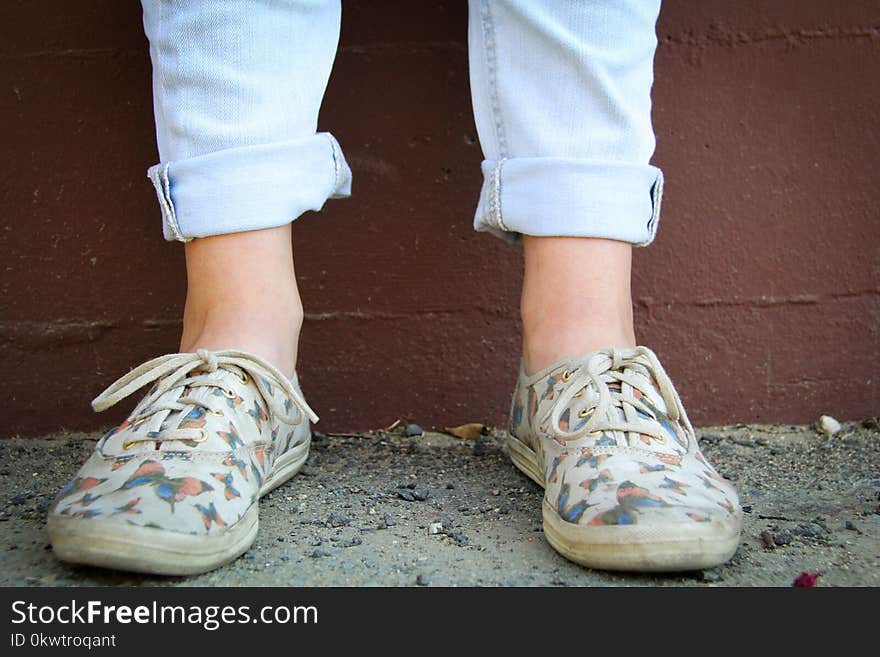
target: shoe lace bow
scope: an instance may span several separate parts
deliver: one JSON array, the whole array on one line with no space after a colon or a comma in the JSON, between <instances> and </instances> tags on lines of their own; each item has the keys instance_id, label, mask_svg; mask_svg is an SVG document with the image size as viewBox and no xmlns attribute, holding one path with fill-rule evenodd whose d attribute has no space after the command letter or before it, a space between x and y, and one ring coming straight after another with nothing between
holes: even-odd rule
<instances>
[{"instance_id":1,"label":"shoe lace bow","mask_svg":"<svg viewBox=\"0 0 880 657\"><path fill-rule=\"evenodd\" d=\"M203 442L206 435L202 429L182 428L159 429L168 416L174 411L186 411L200 407L210 413L223 414L211 407L207 400L194 396L183 396L186 388L207 387L219 388L225 397L234 397L236 393L220 379L208 376L220 369L227 369L239 377L237 370L249 374L256 383L258 377L275 384L291 399L297 410L295 416L289 415L289 408L278 401L278 397L264 395L258 383L255 387L277 418L290 424L299 424L304 414L313 422L318 422L318 417L288 379L273 365L254 354L232 349L215 351L199 349L194 352L166 354L145 362L119 378L96 397L92 402L93 409L98 412L106 410L148 384L157 382L155 387L141 403L138 411L128 418L129 425L136 426L158 416L153 423L155 430L149 432L145 438L128 440L124 449L137 442L154 442L176 440ZM187 413L181 412L178 417L183 418Z\"/></svg>"},{"instance_id":2,"label":"shoe lace bow","mask_svg":"<svg viewBox=\"0 0 880 657\"><path fill-rule=\"evenodd\" d=\"M674 386L654 353L646 347L636 347L631 349L610 349L596 352L583 364L564 373L563 379L567 384L555 403L550 416L550 428L560 440L571 440L608 431L647 435L664 444L670 432L663 426L666 418L670 423L681 422L693 437L693 429ZM586 393L583 409L577 415L582 419L587 419L574 430L570 432L563 423L563 415L576 397L581 397ZM665 413L651 402L651 395L657 395L651 382L652 377L665 406Z\"/></svg>"}]
</instances>

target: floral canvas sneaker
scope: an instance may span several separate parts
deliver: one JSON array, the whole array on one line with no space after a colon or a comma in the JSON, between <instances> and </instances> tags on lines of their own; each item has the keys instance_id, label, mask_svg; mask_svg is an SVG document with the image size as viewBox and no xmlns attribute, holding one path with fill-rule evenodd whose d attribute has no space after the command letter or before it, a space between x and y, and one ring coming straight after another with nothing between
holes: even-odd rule
<instances>
[{"instance_id":1,"label":"floral canvas sneaker","mask_svg":"<svg viewBox=\"0 0 880 657\"><path fill-rule=\"evenodd\" d=\"M99 439L93 454L58 496L48 516L49 538L58 557L66 561L141 572L178 575L204 572L235 559L249 548L258 533L258 499L296 474L307 458L311 434L309 422L318 419L303 399L296 380L290 381L270 363L251 353L234 350L210 351L201 349L194 353L167 354L146 362L117 380L92 402L94 410L103 411L151 382L153 387L124 422Z\"/></svg>"},{"instance_id":2,"label":"floral canvas sneaker","mask_svg":"<svg viewBox=\"0 0 880 657\"><path fill-rule=\"evenodd\" d=\"M675 389L654 353L646 348L600 350L581 358L560 362L529 377L521 370L511 414L509 448L514 465L544 488L543 519L545 534L551 545L566 558L589 567L612 570L667 571L707 568L727 561L738 547L743 515L735 489L707 461L698 448L696 436Z\"/></svg>"}]
</instances>

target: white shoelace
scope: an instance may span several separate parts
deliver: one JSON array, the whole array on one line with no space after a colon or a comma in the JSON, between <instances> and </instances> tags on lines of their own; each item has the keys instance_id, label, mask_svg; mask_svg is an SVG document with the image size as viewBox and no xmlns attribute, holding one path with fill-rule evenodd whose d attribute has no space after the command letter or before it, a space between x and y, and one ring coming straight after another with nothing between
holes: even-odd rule
<instances>
[{"instance_id":1,"label":"white shoelace","mask_svg":"<svg viewBox=\"0 0 880 657\"><path fill-rule=\"evenodd\" d=\"M650 400L654 390L649 379L653 376L666 408L666 414L671 422L682 421L688 432L688 440L692 440L693 430L679 397L665 371L654 353L645 347L630 349L612 349L595 352L586 363L570 373L567 385L555 404L550 417L550 427L561 440L571 440L587 435L596 435L604 431L618 431L633 434L645 434L665 443L669 434L656 416L656 409L651 409L631 392L625 392L628 386L639 391ZM588 393L582 417L589 418L583 426L574 431L564 430L561 423L563 414L575 397L581 396L583 390ZM612 391L607 384L617 382L622 391ZM643 418L639 411L647 415L650 419Z\"/></svg>"},{"instance_id":2,"label":"white shoelace","mask_svg":"<svg viewBox=\"0 0 880 657\"><path fill-rule=\"evenodd\" d=\"M237 368L251 376L265 402L278 419L291 424L297 424L301 419L301 415L293 416L272 396L263 395L258 382L258 376L276 385L292 399L299 412L309 417L312 422L318 422L318 417L284 375L275 367L263 359L251 353L235 350L212 351L199 348L195 353L177 353L160 356L142 364L116 380L92 401L92 409L99 412L111 407L146 385L158 381L158 385L141 404L141 411L129 418L132 424L139 423L162 411L167 411L159 424L173 411L187 411L193 407L201 407L213 412L206 400L181 396L186 388L204 386L224 388L216 378L211 378L205 375L186 376L195 368L211 374L221 367L235 373ZM199 430L177 428L162 431L161 437L148 438L144 441L195 440L199 438ZM175 388L179 390L176 397L156 403L163 395Z\"/></svg>"}]
</instances>

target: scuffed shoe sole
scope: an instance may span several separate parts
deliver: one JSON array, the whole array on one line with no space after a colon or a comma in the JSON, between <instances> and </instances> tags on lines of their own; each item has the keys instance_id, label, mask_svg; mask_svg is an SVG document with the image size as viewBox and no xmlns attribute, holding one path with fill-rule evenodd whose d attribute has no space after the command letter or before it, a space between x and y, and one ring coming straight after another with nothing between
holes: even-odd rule
<instances>
[{"instance_id":1,"label":"scuffed shoe sole","mask_svg":"<svg viewBox=\"0 0 880 657\"><path fill-rule=\"evenodd\" d=\"M677 526L675 538L669 538L668 532L634 525L592 527L573 524L563 520L545 500L542 505L544 533L551 546L564 557L583 566L605 570L652 572L670 572L702 569L719 565L729 560L736 551L739 543L742 521L741 514L732 515L726 523L712 523L709 527L699 524ZM535 452L515 437L508 436L508 446L511 459L517 468L543 488L545 484L542 467Z\"/></svg>"},{"instance_id":2,"label":"scuffed shoe sole","mask_svg":"<svg viewBox=\"0 0 880 657\"><path fill-rule=\"evenodd\" d=\"M70 518L58 515L50 515L47 524L50 541L58 558L66 562L143 573L163 575L192 575L209 571L235 560L251 547L259 531L257 500L234 526L209 534L187 534L97 519ZM298 473L307 459L310 442L306 441L281 456L271 474L260 489L260 498L284 483Z\"/></svg>"}]
</instances>

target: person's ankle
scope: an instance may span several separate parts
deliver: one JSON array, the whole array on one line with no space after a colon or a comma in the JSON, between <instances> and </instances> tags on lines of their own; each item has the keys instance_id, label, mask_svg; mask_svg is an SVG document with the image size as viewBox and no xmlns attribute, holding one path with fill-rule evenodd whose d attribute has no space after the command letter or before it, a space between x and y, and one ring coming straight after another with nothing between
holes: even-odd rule
<instances>
[{"instance_id":1,"label":"person's ankle","mask_svg":"<svg viewBox=\"0 0 880 657\"><path fill-rule=\"evenodd\" d=\"M533 373L561 360L612 347L635 347L630 285L631 245L613 240L586 238L534 237L526 236L524 240L525 271L521 303L521 314L523 326L523 359L527 373Z\"/></svg>"},{"instance_id":2,"label":"person's ankle","mask_svg":"<svg viewBox=\"0 0 880 657\"><path fill-rule=\"evenodd\" d=\"M625 309L611 308L601 303L593 303L589 300L580 300L576 308L569 307L557 314L544 312L536 315L523 309L523 329L522 352L525 369L529 375L563 359L580 356L594 351L613 347L628 348L636 345L631 312L627 314Z\"/></svg>"},{"instance_id":3,"label":"person's ankle","mask_svg":"<svg viewBox=\"0 0 880 657\"><path fill-rule=\"evenodd\" d=\"M199 308L197 312L188 303L184 315L184 328L180 343L180 352L192 352L200 348L213 350L236 349L253 353L267 360L288 377L292 376L296 368L298 342L303 320L303 309L298 297L285 303L256 304L245 301L215 301L210 308Z\"/></svg>"}]
</instances>

